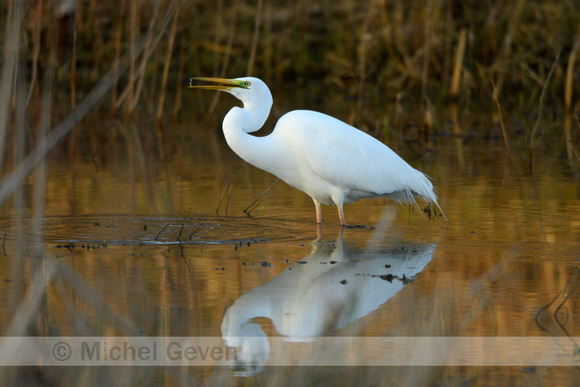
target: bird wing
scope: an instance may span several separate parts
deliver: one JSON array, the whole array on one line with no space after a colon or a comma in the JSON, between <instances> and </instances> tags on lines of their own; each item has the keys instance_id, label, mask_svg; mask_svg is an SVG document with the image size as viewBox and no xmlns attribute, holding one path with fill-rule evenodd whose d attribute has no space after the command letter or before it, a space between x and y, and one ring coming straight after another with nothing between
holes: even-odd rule
<instances>
[{"instance_id":1,"label":"bird wing","mask_svg":"<svg viewBox=\"0 0 580 387\"><path fill-rule=\"evenodd\" d=\"M327 182L346 191L356 191L373 195L385 195L402 202L414 202L414 195L423 196L427 201L437 202L433 187L428 177L413 168L388 147L371 136L341 121L327 115L312 111L301 110L290 112L281 118L274 132L280 129L295 153L302 155L303 166Z\"/></svg>"}]
</instances>

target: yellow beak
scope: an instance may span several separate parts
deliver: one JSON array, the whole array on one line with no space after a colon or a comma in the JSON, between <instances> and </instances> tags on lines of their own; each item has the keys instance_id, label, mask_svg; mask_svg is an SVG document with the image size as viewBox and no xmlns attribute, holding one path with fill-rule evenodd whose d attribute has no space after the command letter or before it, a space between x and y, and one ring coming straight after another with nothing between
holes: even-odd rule
<instances>
[{"instance_id":1,"label":"yellow beak","mask_svg":"<svg viewBox=\"0 0 580 387\"><path fill-rule=\"evenodd\" d=\"M192 77L188 86L188 88L194 88L211 90L228 91L235 87L247 88L242 81L234 79L217 78L207 77ZM192 82L195 81L202 81L216 83L220 83L223 85L193 85Z\"/></svg>"}]
</instances>

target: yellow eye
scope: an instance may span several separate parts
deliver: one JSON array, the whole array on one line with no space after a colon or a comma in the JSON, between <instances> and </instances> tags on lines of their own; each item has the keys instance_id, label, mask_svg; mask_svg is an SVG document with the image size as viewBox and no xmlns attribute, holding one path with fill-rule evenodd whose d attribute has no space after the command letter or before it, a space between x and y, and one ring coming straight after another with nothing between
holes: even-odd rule
<instances>
[{"instance_id":1,"label":"yellow eye","mask_svg":"<svg viewBox=\"0 0 580 387\"><path fill-rule=\"evenodd\" d=\"M251 84L251 82L249 81L245 81L244 84L245 87L249 87Z\"/></svg>"}]
</instances>

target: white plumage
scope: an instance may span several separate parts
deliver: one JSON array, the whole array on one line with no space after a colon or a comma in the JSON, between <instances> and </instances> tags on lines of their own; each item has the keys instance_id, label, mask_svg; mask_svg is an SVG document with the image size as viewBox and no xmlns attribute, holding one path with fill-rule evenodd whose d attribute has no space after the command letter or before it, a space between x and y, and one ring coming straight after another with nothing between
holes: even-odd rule
<instances>
[{"instance_id":1,"label":"white plumage","mask_svg":"<svg viewBox=\"0 0 580 387\"><path fill-rule=\"evenodd\" d=\"M430 179L419 171L413 168L388 147L373 137L333 117L317 112L305 110L292 111L281 117L270 136L258 137L248 134L260 129L268 117L273 101L269 89L260 79L247 77L232 79L208 78L192 78L198 80L222 83L222 85L202 85L189 87L226 91L242 101L245 107L233 107L223 120L223 131L229 147L248 163L275 175L290 185L308 194L315 202L317 222L322 223L321 204L337 206L341 224L345 225L343 204L366 198L385 196L402 203L412 203L416 205L415 196L422 197L425 201L439 205Z\"/></svg>"}]
</instances>

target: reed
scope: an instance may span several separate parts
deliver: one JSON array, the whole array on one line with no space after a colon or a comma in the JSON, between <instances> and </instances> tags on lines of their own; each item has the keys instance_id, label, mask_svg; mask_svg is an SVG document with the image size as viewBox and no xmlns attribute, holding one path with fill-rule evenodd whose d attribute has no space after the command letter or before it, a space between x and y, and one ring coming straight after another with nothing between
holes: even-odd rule
<instances>
[{"instance_id":1,"label":"reed","mask_svg":"<svg viewBox=\"0 0 580 387\"><path fill-rule=\"evenodd\" d=\"M572 105L573 86L574 72L575 67L576 63L576 56L580 48L580 25L579 25L576 37L574 44L571 48L566 69L566 76L565 85L564 100L565 106L567 111L569 111Z\"/></svg>"},{"instance_id":2,"label":"reed","mask_svg":"<svg viewBox=\"0 0 580 387\"><path fill-rule=\"evenodd\" d=\"M560 48L557 54L552 66L543 85L541 94L539 100L539 104L537 112L537 118L533 128L530 134L530 140L529 138L530 148L532 149L536 148L538 144L537 135L539 129L541 125L543 113L545 106L545 98L547 89L550 82L555 69L559 61L561 50Z\"/></svg>"},{"instance_id":3,"label":"reed","mask_svg":"<svg viewBox=\"0 0 580 387\"><path fill-rule=\"evenodd\" d=\"M240 4L240 0L235 0L232 8L231 15L232 13L231 19L229 22L227 41L224 54L223 53L222 63L219 69L219 76L223 78L227 76L229 69L229 64L235 37L237 32L237 23L239 12ZM219 93L216 94L210 106L209 111L210 115L214 111L219 97ZM222 16L219 14L217 16L220 20ZM218 42L214 42L217 46ZM216 60L216 64L218 63Z\"/></svg>"},{"instance_id":4,"label":"reed","mask_svg":"<svg viewBox=\"0 0 580 387\"><path fill-rule=\"evenodd\" d=\"M163 73L162 77L160 94L156 117L158 126L161 123L164 105L164 102L166 93L166 89L169 72L172 56L173 49L177 27L177 20L178 13L174 13L171 29L169 33L167 52L165 59Z\"/></svg>"},{"instance_id":5,"label":"reed","mask_svg":"<svg viewBox=\"0 0 580 387\"><path fill-rule=\"evenodd\" d=\"M312 80L323 86L333 82L356 92L357 104L378 93L394 96L401 92L424 106L426 96L433 100L445 95L463 101L486 96L487 85L493 82L507 105L517 107L520 96L524 97L524 108L536 107L537 87L552 66L545 53L560 46L567 60L558 64L556 74L567 74L553 79L554 87L547 91L551 97L558 86L565 90L564 95L553 97L570 107L578 87L573 80L577 71L578 21L575 0L563 0L555 4L549 1L484 4L472 0L458 4L446 1L431 1L426 4L381 0L364 3L352 1L319 4L304 0L292 1L243 3L238 0L211 3L179 2L179 61L167 57L174 40L159 38L173 27L173 18L158 35L161 12L175 6L175 1L167 0L152 3L141 0L103 1L78 4L75 12L76 30L68 64L69 98L74 108L77 93L85 94L87 80L98 79L105 69L113 67L126 48L130 53L128 76L116 78L111 101L113 114L124 103L124 112L130 116L145 97L145 104L159 106L158 94L152 92L160 82L146 82L146 78L155 77L154 70L161 64L168 83L177 85L166 92L179 91L184 73L221 76L257 75L274 85L289 81L299 84ZM43 55L51 12L55 12L51 2L36 0L23 9L24 32L32 38L24 56L32 71L31 79L38 79L37 73L45 69L46 59ZM8 34L11 23L5 23L6 27L0 34L4 43L4 53L14 35ZM145 49L140 55L134 50L142 33L147 35ZM36 83L30 82L28 97L29 101ZM177 99L172 116L182 107ZM13 21L12 13L6 12L6 22ZM0 6L9 10L13 1ZM504 86L516 92L503 93ZM1 84L9 92L10 82Z\"/></svg>"},{"instance_id":6,"label":"reed","mask_svg":"<svg viewBox=\"0 0 580 387\"><path fill-rule=\"evenodd\" d=\"M128 0L121 0L119 8L119 15L114 24L114 31L113 35L114 47L114 54L113 67L115 70L118 69L121 54L122 38L122 21L124 17L127 1ZM114 72L114 82L112 90L112 94L111 113L114 114L116 113L118 106L117 99L118 95L119 75L118 73Z\"/></svg>"},{"instance_id":7,"label":"reed","mask_svg":"<svg viewBox=\"0 0 580 387\"><path fill-rule=\"evenodd\" d=\"M493 99L497 107L499 119L505 146L506 150L506 157L509 161L511 152L510 149L508 137L504 123L503 118L502 112L497 92L495 85L491 85L493 86Z\"/></svg>"},{"instance_id":8,"label":"reed","mask_svg":"<svg viewBox=\"0 0 580 387\"><path fill-rule=\"evenodd\" d=\"M450 95L453 99L457 99L460 94L460 87L461 75L463 68L463 61L465 52L467 33L466 29L462 29L459 34L459 38L456 52L453 70L450 87Z\"/></svg>"},{"instance_id":9,"label":"reed","mask_svg":"<svg viewBox=\"0 0 580 387\"><path fill-rule=\"evenodd\" d=\"M175 86L174 104L171 117L172 122L175 122L177 120L177 116L181 107L181 94L183 85L182 80L184 78L185 62L186 34L185 36L184 20L183 15L180 19L180 39L178 68Z\"/></svg>"},{"instance_id":10,"label":"reed","mask_svg":"<svg viewBox=\"0 0 580 387\"><path fill-rule=\"evenodd\" d=\"M254 33L253 32L252 42L248 64L247 76L251 76L253 71L254 62L255 62L258 45L260 33L260 29L263 11L263 0L258 0L257 8L256 11Z\"/></svg>"},{"instance_id":11,"label":"reed","mask_svg":"<svg viewBox=\"0 0 580 387\"><path fill-rule=\"evenodd\" d=\"M543 112L549 104L572 108L579 93L577 56L580 45L577 0L496 2L433 0L427 3L380 0L369 1L315 2L305 0L188 2L172 0L105 0L75 3L73 41L60 44L55 33L58 1L35 0L27 1L10 0L0 3L2 57L0 83L0 204L11 212L17 235L3 234L3 259L10 259L14 291L6 297L14 314L4 334L25 335L46 330L42 323L48 290L55 288L67 305L74 305L71 293L111 321L123 333L140 334L133 322L115 312L71 267L49 258L43 263L30 257L43 256L43 220L46 204L47 157L73 130L81 120L105 101L113 118L121 112L134 121L141 106L156 108L143 110L161 122L167 110L178 120L184 75L260 76L281 94L283 87L304 89L309 102L317 100L310 93L327 98L320 90L339 90L337 99L355 111L357 121L362 121L367 100L406 100L410 106L424 105L417 118L424 121L423 140L427 144L437 129L438 100L454 101L450 115L458 146L458 168L464 165L460 138L463 134L458 115L462 107L489 100L489 84L495 85L493 95L508 156L517 151L517 142L503 113L518 108L537 120L529 134L531 148L541 145ZM579 159L572 122L566 125L566 141L569 159L576 164ZM227 217L233 186L226 180L216 214L223 198ZM139 128L132 126L131 138L139 158L149 149L140 147ZM382 111L380 117L402 128L405 118L390 118ZM32 202L32 217L27 217L27 200ZM554 54L560 46L562 60L554 60ZM6 248L6 242L14 241L16 248ZM171 97L175 102L171 109L166 108ZM145 160L138 160L146 171ZM251 212L257 202L245 210ZM33 239L24 230L32 230Z\"/></svg>"},{"instance_id":12,"label":"reed","mask_svg":"<svg viewBox=\"0 0 580 387\"><path fill-rule=\"evenodd\" d=\"M63 17L70 21L70 13L60 14L56 4L40 1L31 3L29 14L23 1L10 1L5 5L7 9L3 46L0 93L0 168L2 172L0 183L0 204L9 208L16 230L9 238L15 241L15 248L6 249L7 232L4 233L3 252L11 267L9 275L15 284L4 298L7 308L14 311L9 325L3 333L23 336L36 333L47 334L47 327L43 325L47 297L47 292L57 275L71 287L73 292L95 306L126 329L126 333L135 334L132 324L113 312L98 300L98 295L80 279L71 268L46 258L44 248L44 221L46 202L47 167L45 159L58 143L71 132L80 121L97 106L129 66L130 60L143 52L147 39L139 37L131 51L134 56L122 55L114 63L113 68L99 79L93 89L83 90L84 99L76 105L77 75L76 69L81 69L86 76L87 67L81 64L87 57L70 38L70 31L64 31L67 42L62 46L59 21ZM155 27L152 35L160 37L175 13L174 0L167 6L165 15ZM56 86L63 76L68 76L69 93L70 106L54 101L63 101ZM81 28L100 29L99 17L77 24ZM23 36L28 32L27 28L32 30L32 50L30 56ZM27 216L28 198L32 198L32 217ZM150 48L155 49L157 39L150 39ZM88 69L100 71L101 62ZM64 119L57 119L64 110ZM91 55L105 55L105 51ZM34 132L27 129L36 128Z\"/></svg>"},{"instance_id":13,"label":"reed","mask_svg":"<svg viewBox=\"0 0 580 387\"><path fill-rule=\"evenodd\" d=\"M570 117L568 113L566 116L566 130L565 128L566 136L566 140L568 157L569 161L572 161L572 153L578 162L580 162L580 153L574 145L571 133ZM575 121L578 129L580 130L580 122L578 110L576 106L574 110Z\"/></svg>"}]
</instances>

